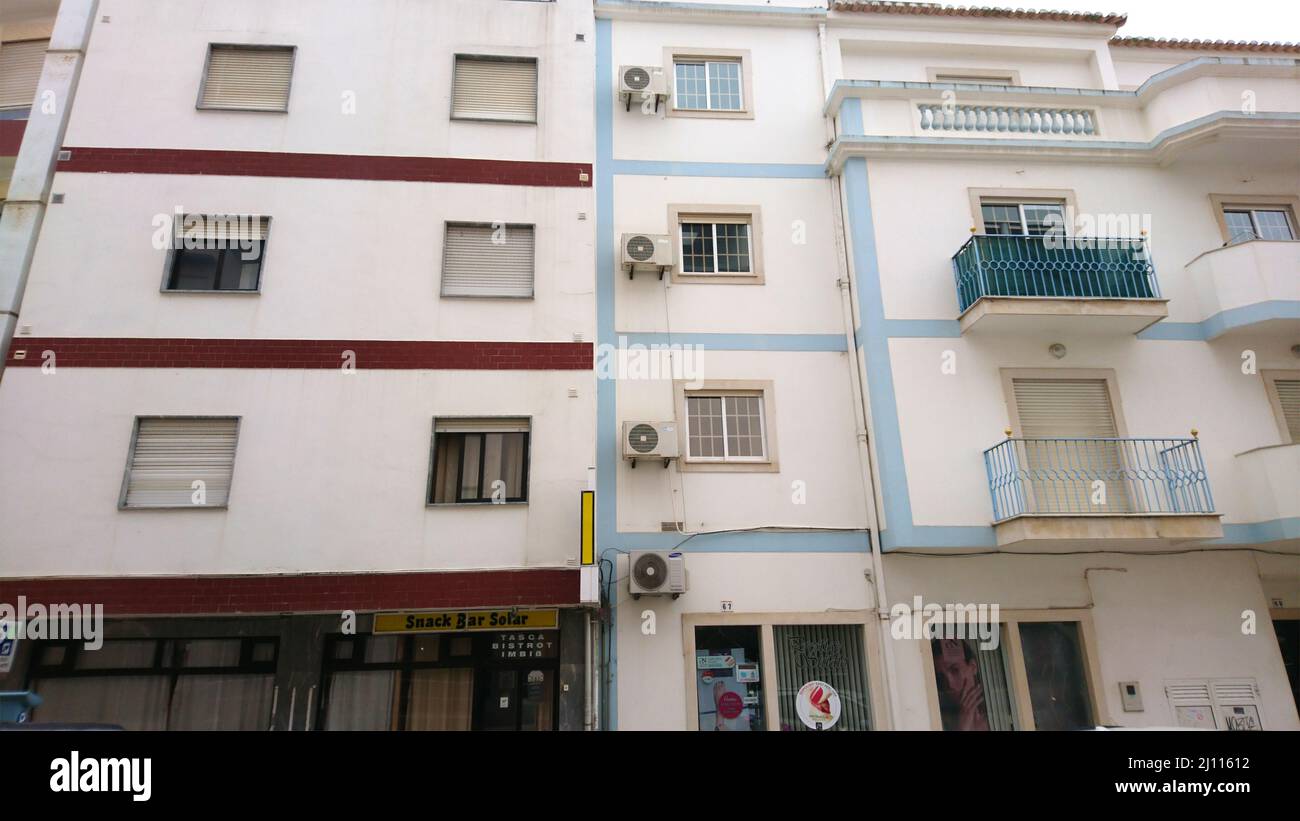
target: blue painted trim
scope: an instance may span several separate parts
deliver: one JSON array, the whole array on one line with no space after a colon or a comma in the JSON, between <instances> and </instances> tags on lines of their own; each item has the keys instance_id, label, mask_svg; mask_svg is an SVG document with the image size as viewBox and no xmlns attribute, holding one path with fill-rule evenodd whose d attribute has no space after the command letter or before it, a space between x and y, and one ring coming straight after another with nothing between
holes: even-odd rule
<instances>
[{"instance_id":1,"label":"blue painted trim","mask_svg":"<svg viewBox=\"0 0 1300 821\"><path fill-rule=\"evenodd\" d=\"M30 120L30 108L24 109L13 109L0 111L0 120Z\"/></svg>"},{"instance_id":2,"label":"blue painted trim","mask_svg":"<svg viewBox=\"0 0 1300 821\"><path fill-rule=\"evenodd\" d=\"M619 333L619 341L641 346L662 345L698 345L707 350L792 352L847 352L845 337L841 334L735 334L713 333L625 333Z\"/></svg>"},{"instance_id":3,"label":"blue painted trim","mask_svg":"<svg viewBox=\"0 0 1300 821\"><path fill-rule=\"evenodd\" d=\"M613 173L618 175L759 178L824 179L826 175L823 164L732 163L716 162L682 162L623 160L612 160Z\"/></svg>"},{"instance_id":4,"label":"blue painted trim","mask_svg":"<svg viewBox=\"0 0 1300 821\"><path fill-rule=\"evenodd\" d=\"M801 17L824 18L827 14L827 9L823 7L813 7L776 6L683 2L648 2L644 0L596 0L595 10L617 10L621 9L643 11L643 10L700 13L767 14Z\"/></svg>"},{"instance_id":5,"label":"blue painted trim","mask_svg":"<svg viewBox=\"0 0 1300 821\"><path fill-rule=\"evenodd\" d=\"M1223 525L1224 537L1211 542L1211 544L1254 544L1276 541L1300 539L1300 517L1290 517L1262 522Z\"/></svg>"},{"instance_id":6,"label":"blue painted trim","mask_svg":"<svg viewBox=\"0 0 1300 821\"><path fill-rule=\"evenodd\" d=\"M1144 330L1137 335L1140 339L1195 341L1210 341L1234 329L1274 320L1300 320L1300 301L1290 300L1273 300L1238 307L1220 312L1200 322L1173 322L1163 321Z\"/></svg>"},{"instance_id":7,"label":"blue painted trim","mask_svg":"<svg viewBox=\"0 0 1300 821\"><path fill-rule=\"evenodd\" d=\"M839 134L861 135L865 133L861 100L857 98L852 98L844 101L839 113ZM837 86L842 81L837 81Z\"/></svg>"},{"instance_id":8,"label":"blue painted trim","mask_svg":"<svg viewBox=\"0 0 1300 821\"><path fill-rule=\"evenodd\" d=\"M684 552L771 553L866 553L870 551L869 533L865 531L753 531L709 533L695 535L674 533L641 533L619 532L619 547L625 550L652 550L679 549Z\"/></svg>"},{"instance_id":9,"label":"blue painted trim","mask_svg":"<svg viewBox=\"0 0 1300 821\"><path fill-rule=\"evenodd\" d=\"M597 342L602 345L615 345L614 310L615 255L613 232L613 110L612 23L605 19L596 19L595 24L595 89L596 157L593 180L596 203L596 280ZM597 379L597 518L596 527L598 564L607 557L605 551L616 548L616 471L618 463L616 432L616 385L612 379ZM617 598L611 595L607 666L609 682L601 682L605 698L606 730L616 730L618 724L617 649L618 627ZM617 571L617 554L613 553L614 567Z\"/></svg>"}]
</instances>

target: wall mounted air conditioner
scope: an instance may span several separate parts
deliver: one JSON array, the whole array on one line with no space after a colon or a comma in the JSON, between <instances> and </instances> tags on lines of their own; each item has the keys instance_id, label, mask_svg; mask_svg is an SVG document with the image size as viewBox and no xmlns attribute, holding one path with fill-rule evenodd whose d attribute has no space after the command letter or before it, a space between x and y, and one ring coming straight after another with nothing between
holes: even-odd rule
<instances>
[{"instance_id":1,"label":"wall mounted air conditioner","mask_svg":"<svg viewBox=\"0 0 1300 821\"><path fill-rule=\"evenodd\" d=\"M633 100L641 101L646 100L653 96L657 113L660 100L667 98L668 90L666 77L662 67L656 66L625 65L619 67L620 94L625 101L625 110L629 111Z\"/></svg>"},{"instance_id":2,"label":"wall mounted air conditioner","mask_svg":"<svg viewBox=\"0 0 1300 821\"><path fill-rule=\"evenodd\" d=\"M684 556L680 551L632 551L629 560L629 588L634 599L638 599L643 595L671 595L674 600L687 591L687 580Z\"/></svg>"},{"instance_id":3,"label":"wall mounted air conditioner","mask_svg":"<svg viewBox=\"0 0 1300 821\"><path fill-rule=\"evenodd\" d=\"M672 236L664 234L626 233L620 237L621 257L622 264L632 279L636 268L657 269L661 280L665 269L673 266Z\"/></svg>"},{"instance_id":4,"label":"wall mounted air conditioner","mask_svg":"<svg viewBox=\"0 0 1300 821\"><path fill-rule=\"evenodd\" d=\"M634 469L638 458L662 458L666 468L670 460L679 456L678 427L676 422L624 422L622 430L622 446L623 458L631 460Z\"/></svg>"}]
</instances>

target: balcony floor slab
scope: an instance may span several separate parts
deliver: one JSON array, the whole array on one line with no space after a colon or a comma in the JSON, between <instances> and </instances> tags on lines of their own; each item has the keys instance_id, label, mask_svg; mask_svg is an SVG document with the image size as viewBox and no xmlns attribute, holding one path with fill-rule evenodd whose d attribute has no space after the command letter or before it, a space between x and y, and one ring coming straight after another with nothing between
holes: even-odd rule
<instances>
[{"instance_id":1,"label":"balcony floor slab","mask_svg":"<svg viewBox=\"0 0 1300 821\"><path fill-rule=\"evenodd\" d=\"M994 531L999 548L1055 552L1125 550L1164 550L1186 543L1221 538L1224 534L1219 514L1190 514L1050 515L1019 515L995 524Z\"/></svg>"},{"instance_id":2,"label":"balcony floor slab","mask_svg":"<svg viewBox=\"0 0 1300 821\"><path fill-rule=\"evenodd\" d=\"M981 297L959 317L962 334L1034 335L1054 331L1078 335L1133 335L1168 316L1167 299L1135 299L1031 297Z\"/></svg>"}]
</instances>

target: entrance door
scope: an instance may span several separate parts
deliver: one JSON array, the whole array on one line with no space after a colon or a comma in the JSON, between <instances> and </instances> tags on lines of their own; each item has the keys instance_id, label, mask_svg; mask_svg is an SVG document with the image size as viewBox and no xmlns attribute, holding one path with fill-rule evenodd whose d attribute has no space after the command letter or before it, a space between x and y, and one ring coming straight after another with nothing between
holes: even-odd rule
<instances>
[{"instance_id":1,"label":"entrance door","mask_svg":"<svg viewBox=\"0 0 1300 821\"><path fill-rule=\"evenodd\" d=\"M497 667L486 670L485 684L480 691L479 729L513 731L547 731L555 729L556 686L556 670L547 668Z\"/></svg>"}]
</instances>

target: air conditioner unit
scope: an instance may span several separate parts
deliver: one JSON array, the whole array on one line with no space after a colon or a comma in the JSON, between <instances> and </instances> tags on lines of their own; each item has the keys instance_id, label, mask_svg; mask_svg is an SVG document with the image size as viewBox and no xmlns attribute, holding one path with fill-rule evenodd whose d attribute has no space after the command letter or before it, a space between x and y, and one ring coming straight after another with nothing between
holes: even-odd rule
<instances>
[{"instance_id":1,"label":"air conditioner unit","mask_svg":"<svg viewBox=\"0 0 1300 821\"><path fill-rule=\"evenodd\" d=\"M620 242L622 263L631 278L637 267L658 269L661 280L664 270L673 266L673 249L671 235L661 234L626 233L621 236Z\"/></svg>"},{"instance_id":2,"label":"air conditioner unit","mask_svg":"<svg viewBox=\"0 0 1300 821\"><path fill-rule=\"evenodd\" d=\"M679 451L676 422L667 422L624 422L622 432L622 442L623 458L632 460L632 467L636 466L636 460L640 458L663 458L665 468L670 460L679 456Z\"/></svg>"},{"instance_id":3,"label":"air conditioner unit","mask_svg":"<svg viewBox=\"0 0 1300 821\"><path fill-rule=\"evenodd\" d=\"M671 595L674 600L687 591L687 580L684 555L677 551L634 551L630 553L629 568L629 583L630 591L634 599L639 599L641 595Z\"/></svg>"},{"instance_id":4,"label":"air conditioner unit","mask_svg":"<svg viewBox=\"0 0 1300 821\"><path fill-rule=\"evenodd\" d=\"M654 95L655 109L657 113L660 99L666 99L668 92L667 80L663 68L658 66L625 65L619 68L620 93L626 103L625 110L629 110L633 99L639 100L648 99L647 95Z\"/></svg>"}]
</instances>

